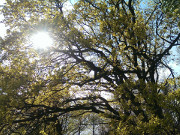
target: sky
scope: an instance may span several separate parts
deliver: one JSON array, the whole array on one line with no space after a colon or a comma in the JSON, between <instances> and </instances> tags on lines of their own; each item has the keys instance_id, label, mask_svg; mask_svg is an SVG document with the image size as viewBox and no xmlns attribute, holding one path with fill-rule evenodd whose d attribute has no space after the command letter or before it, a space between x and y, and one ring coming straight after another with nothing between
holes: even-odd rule
<instances>
[{"instance_id":1,"label":"sky","mask_svg":"<svg viewBox=\"0 0 180 135\"><path fill-rule=\"evenodd\" d=\"M4 15L0 14L0 37L4 37L6 32L6 30L5 25L1 22L3 18L3 16ZM0 9L2 8L1 5L2 6L5 1L6 0L0 0Z\"/></svg>"},{"instance_id":2,"label":"sky","mask_svg":"<svg viewBox=\"0 0 180 135\"><path fill-rule=\"evenodd\" d=\"M1 22L3 18L3 16L4 15L0 14L0 37L4 37L6 32L6 28L7 29L3 23ZM67 1L64 5L64 11L72 10L73 6L71 5L73 4L78 0L71 0ZM5 2L5 0L0 0L0 9L2 9L2 7Z\"/></svg>"},{"instance_id":3,"label":"sky","mask_svg":"<svg viewBox=\"0 0 180 135\"><path fill-rule=\"evenodd\" d=\"M175 76L180 75L179 70L180 72L180 61L172 61L169 65L172 67L177 74L177 75ZM3 18L3 16L4 15L0 14L0 37L4 37L6 32L6 28L7 29L3 23L1 22ZM161 78L166 78L170 73L170 71L166 69L163 69L159 71L160 77ZM65 11L72 9L72 4L73 4L78 0L70 0L70 2L66 3L65 6ZM0 10L2 7L3 3L5 3L5 0L0 0ZM176 56L176 58L180 57L180 54L177 53L175 49L173 51ZM83 133L87 134L87 132L82 132L83 135Z\"/></svg>"},{"instance_id":4,"label":"sky","mask_svg":"<svg viewBox=\"0 0 180 135\"><path fill-rule=\"evenodd\" d=\"M180 75L180 60L178 61L175 60L169 63L170 67L172 67L177 74L176 75L176 76ZM3 23L1 22L3 18L3 16L4 15L0 14L0 37L2 37L3 38L6 34L6 29L7 29ZM63 5L65 6L64 11L72 10L71 9L73 8L72 4L73 4L78 0L69 0L68 2ZM170 73L171 72L166 69L162 69L164 70L160 70L159 73L159 75L160 73L162 78L163 76L163 78L169 75ZM176 58L176 59L180 58L180 54L176 52L179 51L175 48L174 47L173 51L172 51ZM5 2L5 0L0 0L0 8L1 10L2 6ZM145 3L143 4L146 4L142 6L144 6L147 4ZM180 49L179 50L180 52Z\"/></svg>"}]
</instances>

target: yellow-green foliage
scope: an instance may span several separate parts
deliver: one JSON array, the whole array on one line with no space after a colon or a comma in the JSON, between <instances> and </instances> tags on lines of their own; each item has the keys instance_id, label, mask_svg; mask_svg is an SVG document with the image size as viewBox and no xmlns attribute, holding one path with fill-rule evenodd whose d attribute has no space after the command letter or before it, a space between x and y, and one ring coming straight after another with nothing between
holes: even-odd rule
<instances>
[{"instance_id":1,"label":"yellow-green foliage","mask_svg":"<svg viewBox=\"0 0 180 135\"><path fill-rule=\"evenodd\" d=\"M66 0L6 0L6 4L1 11L5 17L3 23L8 27L7 34L4 38L0 38L0 134L13 134L17 133L26 134L39 134L43 135L56 134L71 134L79 132L81 125L80 120L84 120L86 123L99 122L107 122L108 134L116 135L170 134L178 134L179 130L180 112L180 92L178 79L173 74L173 70L168 64L172 48L179 45L179 10L175 9L171 12L166 12L162 10L161 3L150 1L148 6L141 5L146 1L134 0L79 0L72 5L73 9L67 13L61 6L66 5ZM35 50L28 41L33 33L41 30L48 31L55 43L46 50ZM167 69L171 71L171 76L162 79L160 69Z\"/></svg>"}]
</instances>

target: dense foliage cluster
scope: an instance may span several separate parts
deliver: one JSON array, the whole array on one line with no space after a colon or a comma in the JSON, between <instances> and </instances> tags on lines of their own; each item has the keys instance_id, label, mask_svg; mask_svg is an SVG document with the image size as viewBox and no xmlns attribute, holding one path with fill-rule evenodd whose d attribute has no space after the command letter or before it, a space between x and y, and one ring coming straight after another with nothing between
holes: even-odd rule
<instances>
[{"instance_id":1,"label":"dense foliage cluster","mask_svg":"<svg viewBox=\"0 0 180 135\"><path fill-rule=\"evenodd\" d=\"M133 0L79 0L72 4L72 10L65 10L64 5L69 1L59 0L7 0L1 12L4 16L4 24L8 25L7 36L0 40L0 134L44 135L51 134L79 134L83 131L87 133L88 128L98 126L98 134L120 135L141 134L167 134L167 135L180 133L180 94L179 81L178 77L174 74L173 69L169 64L175 62L173 56L174 50L180 45L179 20L179 11L177 7L169 4L158 1L147 1ZM54 45L45 50L34 50L29 41L32 33L43 30L48 31L54 41ZM170 74L163 77L161 70L165 70Z\"/></svg>"}]
</instances>

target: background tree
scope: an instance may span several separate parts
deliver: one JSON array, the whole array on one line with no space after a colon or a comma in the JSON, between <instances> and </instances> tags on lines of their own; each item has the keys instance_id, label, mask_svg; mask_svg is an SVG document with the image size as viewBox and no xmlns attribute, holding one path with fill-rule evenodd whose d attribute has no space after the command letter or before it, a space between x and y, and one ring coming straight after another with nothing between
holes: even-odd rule
<instances>
[{"instance_id":1,"label":"background tree","mask_svg":"<svg viewBox=\"0 0 180 135\"><path fill-rule=\"evenodd\" d=\"M176 18L180 16L180 11L179 7L180 5L180 1L178 0L164 0L160 2L162 3L161 7L164 13L168 14L167 15L172 17L173 16ZM178 23L178 27L180 27L180 20Z\"/></svg>"},{"instance_id":2,"label":"background tree","mask_svg":"<svg viewBox=\"0 0 180 135\"><path fill-rule=\"evenodd\" d=\"M179 129L180 113L179 109L180 91L177 84L178 80L174 75L172 68L168 64L168 56L172 54L171 50L180 45L179 42L180 35L178 25L179 17L166 15L162 10L160 2L151 3L151 5L142 7L140 1L108 0L107 1L81 0L73 5L73 10L68 13L64 13L63 7L64 1L56 0L49 1L45 0L14 1L6 0L7 3L2 11L5 17L4 23L9 26L8 34L1 43L1 54L2 58L0 82L1 92L0 96L1 104L1 120L0 132L3 134L17 133L22 134L66 134L72 129L71 125L75 120L72 116L80 116L88 113L95 113L102 117L102 120L108 119L111 134L179 134ZM54 45L44 52L38 52L33 49L28 41L28 37L35 31L45 29L50 33L54 40ZM170 75L165 80L161 80L159 72L163 67L170 71Z\"/></svg>"},{"instance_id":3,"label":"background tree","mask_svg":"<svg viewBox=\"0 0 180 135\"><path fill-rule=\"evenodd\" d=\"M174 12L176 9L176 12L180 12L178 7L180 6L180 1L176 0L178 1L174 0L164 0L162 1L161 1L163 5L161 6L168 12Z\"/></svg>"}]
</instances>

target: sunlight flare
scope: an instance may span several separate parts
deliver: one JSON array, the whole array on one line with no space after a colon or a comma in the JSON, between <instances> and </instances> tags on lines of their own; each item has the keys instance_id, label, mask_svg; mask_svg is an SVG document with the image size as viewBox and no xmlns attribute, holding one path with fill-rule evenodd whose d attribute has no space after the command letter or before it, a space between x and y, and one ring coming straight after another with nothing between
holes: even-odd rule
<instances>
[{"instance_id":1,"label":"sunlight flare","mask_svg":"<svg viewBox=\"0 0 180 135\"><path fill-rule=\"evenodd\" d=\"M46 32L39 32L37 33L33 35L32 34L31 41L34 48L43 49L50 47L53 43L53 41L49 34Z\"/></svg>"}]
</instances>

